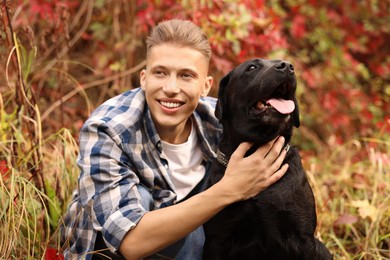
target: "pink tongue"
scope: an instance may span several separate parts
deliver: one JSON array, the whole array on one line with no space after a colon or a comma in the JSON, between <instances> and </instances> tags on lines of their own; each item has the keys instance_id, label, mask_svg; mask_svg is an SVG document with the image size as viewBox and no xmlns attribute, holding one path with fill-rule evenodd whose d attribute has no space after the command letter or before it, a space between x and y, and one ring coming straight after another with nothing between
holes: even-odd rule
<instances>
[{"instance_id":1,"label":"pink tongue","mask_svg":"<svg viewBox=\"0 0 390 260\"><path fill-rule=\"evenodd\" d=\"M279 112L283 114L288 114L293 112L295 108L295 105L293 101L292 100L276 99L272 99L267 101L267 103L268 103Z\"/></svg>"}]
</instances>

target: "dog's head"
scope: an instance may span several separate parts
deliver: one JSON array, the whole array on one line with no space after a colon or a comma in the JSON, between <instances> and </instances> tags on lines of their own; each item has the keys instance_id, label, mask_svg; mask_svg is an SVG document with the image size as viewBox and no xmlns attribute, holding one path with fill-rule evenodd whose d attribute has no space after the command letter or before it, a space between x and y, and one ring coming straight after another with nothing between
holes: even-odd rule
<instances>
[{"instance_id":1,"label":"dog's head","mask_svg":"<svg viewBox=\"0 0 390 260\"><path fill-rule=\"evenodd\" d=\"M293 67L289 62L277 60L252 59L241 64L235 68L222 78L219 85L218 101L215 114L222 124L224 129L224 133L233 144L238 144L243 141L253 142L257 144L263 144L281 135L285 136L287 142L291 139L293 125L298 128L300 124L298 105L295 94L296 88L296 80Z\"/></svg>"}]
</instances>

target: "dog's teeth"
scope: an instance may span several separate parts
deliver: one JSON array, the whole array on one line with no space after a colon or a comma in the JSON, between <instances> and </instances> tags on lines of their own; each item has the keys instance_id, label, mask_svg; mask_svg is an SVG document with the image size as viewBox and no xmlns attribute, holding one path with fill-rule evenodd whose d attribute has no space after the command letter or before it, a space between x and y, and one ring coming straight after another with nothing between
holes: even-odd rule
<instances>
[{"instance_id":1,"label":"dog's teeth","mask_svg":"<svg viewBox=\"0 0 390 260\"><path fill-rule=\"evenodd\" d=\"M273 107L268 103L264 103L261 101L259 101L258 103L257 101L256 108L261 110L264 109L268 109Z\"/></svg>"},{"instance_id":2,"label":"dog's teeth","mask_svg":"<svg viewBox=\"0 0 390 260\"><path fill-rule=\"evenodd\" d=\"M267 106L267 105L260 101L258 103L257 101L256 107L260 109L266 108Z\"/></svg>"}]
</instances>

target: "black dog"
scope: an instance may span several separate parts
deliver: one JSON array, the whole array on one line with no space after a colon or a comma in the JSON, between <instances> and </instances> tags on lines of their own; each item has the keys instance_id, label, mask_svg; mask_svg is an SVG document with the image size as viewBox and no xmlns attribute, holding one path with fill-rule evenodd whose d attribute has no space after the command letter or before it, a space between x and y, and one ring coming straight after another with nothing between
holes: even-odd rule
<instances>
[{"instance_id":1,"label":"black dog","mask_svg":"<svg viewBox=\"0 0 390 260\"><path fill-rule=\"evenodd\" d=\"M206 238L203 255L203 259L214 260L285 259L329 259L333 258L324 245L313 236L316 226L316 213L314 196L310 187L297 149L292 147L288 152L285 161L289 166L287 173L277 182L251 199L233 204L227 207L204 225ZM295 96L296 82L293 65L285 61L275 60L254 59L241 64L230 72L221 80L219 88L219 97L215 113L223 127L223 134L218 153L218 160L213 164L208 185L212 185L221 179L224 174L228 160L239 144L244 141L254 142L254 146L248 151L247 155L251 154L260 146L279 136L284 136L287 145L291 138L293 127L299 127L300 123L297 100Z\"/></svg>"}]
</instances>

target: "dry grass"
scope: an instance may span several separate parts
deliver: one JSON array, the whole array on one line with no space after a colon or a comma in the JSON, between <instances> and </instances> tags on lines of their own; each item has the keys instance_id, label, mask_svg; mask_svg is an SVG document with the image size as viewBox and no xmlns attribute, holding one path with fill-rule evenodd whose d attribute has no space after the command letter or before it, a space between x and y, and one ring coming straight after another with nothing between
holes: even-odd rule
<instances>
[{"instance_id":1,"label":"dry grass","mask_svg":"<svg viewBox=\"0 0 390 260\"><path fill-rule=\"evenodd\" d=\"M317 234L334 254L336 259L390 259L390 144L387 140L373 139L369 140L355 140L336 148L325 158L313 158L304 162L316 197L318 212L318 225Z\"/></svg>"},{"instance_id":2,"label":"dry grass","mask_svg":"<svg viewBox=\"0 0 390 260\"><path fill-rule=\"evenodd\" d=\"M7 152L7 145L13 141L0 142L0 159L7 161L7 172L0 173L0 199L2 203L0 207L0 259L24 258L39 259L43 257L47 248L59 248L58 241L58 228L62 215L66 208L77 181L78 170L75 163L77 150L77 145L67 130L63 130L42 141L40 149L42 153L42 162L39 167L30 163L31 159L27 156L18 160L14 160L13 155ZM45 188L39 188L32 173L34 168L42 172ZM16 146L23 146L27 143L17 143Z\"/></svg>"},{"instance_id":3,"label":"dry grass","mask_svg":"<svg viewBox=\"0 0 390 260\"><path fill-rule=\"evenodd\" d=\"M325 158L313 157L304 159L304 164L316 197L318 212L318 224L317 235L335 255L335 259L390 259L390 156L389 143L384 140L356 140L338 147ZM0 209L0 259L21 258L25 257L35 259L43 258L47 248L61 248L58 244L58 226L77 181L78 170L75 164L77 149L77 145L67 130L63 130L40 141L42 175L44 176L45 189L39 189L31 173L34 166L30 164L28 156L20 159L18 165L10 164L7 174L0 175L0 199L2 203ZM28 139L25 132L18 133L20 143L13 140L2 140L0 144L1 160L5 159L10 162L14 161L10 152L10 143L24 149L28 146ZM366 156L362 155L363 150Z\"/></svg>"},{"instance_id":4,"label":"dry grass","mask_svg":"<svg viewBox=\"0 0 390 260\"><path fill-rule=\"evenodd\" d=\"M91 110L88 94L85 90L120 79L124 81L144 64L114 76L82 85L65 70L61 70L52 65L58 60L44 61L33 67L37 53L35 49L27 50L19 43L17 37L10 32L7 36L10 51L6 64L6 84L0 86L0 163L0 259L43 259L48 247L59 249L58 240L58 228L77 182L78 170L76 164L77 145L69 129L63 129L55 133L50 133L48 122L54 125L64 112L63 105L75 96L81 95L80 99L85 101L86 113ZM335 255L335 259L390 259L390 145L388 138L382 136L377 139L352 140L344 145L327 145L327 147L317 147L321 155L304 157L304 164L316 197L318 213L318 224L317 235ZM40 83L35 89L49 88L51 82L47 76L51 73L55 73L55 84L69 87L71 91L57 93L63 88L49 91L57 101L39 107L33 88L28 81L31 76L38 77ZM50 121L49 113L56 112L55 120ZM103 97L105 92L93 91L99 94L99 102ZM61 121L69 121L73 124L72 118L62 117ZM65 51L53 56L63 57L69 48ZM63 66L68 66L68 60L64 59ZM72 115L79 115L76 108ZM47 132L42 131L43 125L47 128ZM36 70L31 74L32 67Z\"/></svg>"}]
</instances>

